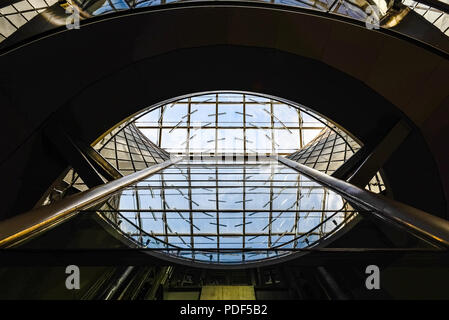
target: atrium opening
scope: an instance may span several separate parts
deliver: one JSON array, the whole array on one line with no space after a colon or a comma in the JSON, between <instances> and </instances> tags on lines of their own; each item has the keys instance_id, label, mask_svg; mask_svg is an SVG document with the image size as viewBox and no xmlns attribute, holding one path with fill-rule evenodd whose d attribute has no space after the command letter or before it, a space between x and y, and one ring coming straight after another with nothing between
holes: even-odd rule
<instances>
[{"instance_id":1,"label":"atrium opening","mask_svg":"<svg viewBox=\"0 0 449 320\"><path fill-rule=\"evenodd\" d=\"M173 300L315 300L448 298L449 274L449 154L446 149L449 136L449 5L447 0L349 0L315 1L289 0L209 1L125 0L0 0L0 103L3 114L0 167L5 184L0 215L0 299ZM371 271L380 281L369 284Z\"/></svg>"}]
</instances>

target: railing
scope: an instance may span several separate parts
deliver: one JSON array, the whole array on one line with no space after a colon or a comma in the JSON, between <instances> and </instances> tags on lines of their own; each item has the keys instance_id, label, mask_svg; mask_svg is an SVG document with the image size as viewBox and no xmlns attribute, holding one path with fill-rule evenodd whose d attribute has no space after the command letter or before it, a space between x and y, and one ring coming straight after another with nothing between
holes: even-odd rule
<instances>
[{"instance_id":1,"label":"railing","mask_svg":"<svg viewBox=\"0 0 449 320\"><path fill-rule=\"evenodd\" d=\"M375 194L355 186L347 182L322 173L306 166L285 158L278 158L280 162L296 170L338 193L348 200L353 202L364 209L372 211L381 218L398 224L417 234L433 240L445 247L449 247L449 221L443 219L407 205L388 198L379 194Z\"/></svg>"},{"instance_id":2,"label":"railing","mask_svg":"<svg viewBox=\"0 0 449 320\"><path fill-rule=\"evenodd\" d=\"M75 1L59 3L54 0L43 0L47 6L34 6L27 0L17 3L13 0L10 5L0 2L0 43L11 36L20 28L28 23L35 17L51 9L52 13L44 16L44 20L48 20L48 25L45 30L32 30L36 34L63 26L70 15L64 11L69 5L79 9L81 20L124 11L133 11L147 7L162 7L176 3L195 3L208 2L204 0L147 0L127 1L123 0L113 1L108 0L86 1ZM383 1L365 1L361 3L349 0L310 1L296 0L252 0L245 3L257 3L262 4L266 3L282 7L298 8L328 14L335 17L342 16L357 21L361 21L370 25L375 24L375 28L381 27L390 28L389 24L383 24L384 20L391 20L389 15L393 12L391 2ZM423 16L428 22L441 30L442 34L449 36L449 4L436 0L403 0L395 2L397 8L399 3L404 8L408 8ZM404 15L402 13L392 19L394 25L400 22ZM433 14L437 14L437 18L429 17L429 9ZM412 34L404 34L409 37L414 38ZM383 3L379 6L373 3ZM380 12L373 14L374 10ZM239 0L234 2L238 4Z\"/></svg>"},{"instance_id":3,"label":"railing","mask_svg":"<svg viewBox=\"0 0 449 320\"><path fill-rule=\"evenodd\" d=\"M182 158L175 158L153 166L94 188L88 190L63 199L51 205L39 207L28 212L0 222L0 247L9 247L36 233L55 226L76 214L77 211L100 202L106 197L123 188L129 185L139 181L175 163L179 162Z\"/></svg>"},{"instance_id":4,"label":"railing","mask_svg":"<svg viewBox=\"0 0 449 320\"><path fill-rule=\"evenodd\" d=\"M296 170L338 193L348 200L367 212L372 212L382 219L400 225L415 234L431 240L444 248L449 247L449 221L440 218L399 202L357 187L347 182L322 173L316 170L282 157L281 157L277 159L285 165ZM76 214L79 210L90 207L123 188L141 180L180 161L182 158L171 159L143 170L78 194L65 198L54 204L38 208L4 221L0 222L0 247L10 247L16 244L38 232L51 228ZM280 247L272 250L280 250Z\"/></svg>"}]
</instances>

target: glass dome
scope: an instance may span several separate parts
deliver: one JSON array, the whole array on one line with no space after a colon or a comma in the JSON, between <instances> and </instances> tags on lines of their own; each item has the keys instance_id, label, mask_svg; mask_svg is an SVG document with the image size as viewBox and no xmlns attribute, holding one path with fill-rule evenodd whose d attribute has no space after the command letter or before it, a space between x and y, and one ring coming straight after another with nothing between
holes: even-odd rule
<instances>
[{"instance_id":1,"label":"glass dome","mask_svg":"<svg viewBox=\"0 0 449 320\"><path fill-rule=\"evenodd\" d=\"M189 95L146 108L110 130L93 144L94 149L122 174L127 175L164 162L173 161L168 167L116 193L100 206L86 211L100 216L133 246L150 249L172 259L198 263L239 265L284 257L318 245L345 226L357 213L346 200L339 195L278 160L285 157L330 175L361 148L361 143L335 124L303 106L272 97L251 93L220 91ZM82 191L88 189L71 168L64 180L66 187ZM366 188L374 192L381 192L385 188L378 172Z\"/></svg>"},{"instance_id":2,"label":"glass dome","mask_svg":"<svg viewBox=\"0 0 449 320\"><path fill-rule=\"evenodd\" d=\"M336 154L348 158L361 146L348 135L344 135L330 122L302 106L282 102L269 97L246 93L230 92L216 92L185 97L170 103L148 108L132 118L124 128L132 126L134 133L123 134L122 142L115 141L115 150L111 145L112 138L102 140L97 147L109 162L116 164L117 142L133 146L136 130L146 137L153 149L159 149L173 156L183 156L183 160L122 191L109 199L97 212L137 246L158 251L182 260L216 264L240 264L271 259L292 254L295 250L317 245L345 225L354 216L355 211L342 197L295 170L279 162L276 157L294 155L303 150L316 147L317 140L329 131L334 133L334 144L347 146L344 153L335 149ZM137 155L127 157L135 159Z\"/></svg>"}]
</instances>

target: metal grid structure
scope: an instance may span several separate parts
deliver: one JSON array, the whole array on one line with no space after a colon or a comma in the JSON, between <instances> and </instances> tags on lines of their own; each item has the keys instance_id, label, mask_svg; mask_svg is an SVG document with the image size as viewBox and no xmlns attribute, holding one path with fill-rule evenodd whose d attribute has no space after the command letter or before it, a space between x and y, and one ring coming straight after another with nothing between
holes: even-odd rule
<instances>
[{"instance_id":1,"label":"metal grid structure","mask_svg":"<svg viewBox=\"0 0 449 320\"><path fill-rule=\"evenodd\" d=\"M108 220L116 229L139 247L157 248L168 254L179 258L210 263L243 263L288 255L297 250L314 246L341 228L357 213L342 197L293 169L277 161L276 158L301 148L289 158L330 174L360 148L359 144L342 130L306 109L252 94L218 92L188 97L166 105L150 108L124 122L96 142L94 148L123 174L134 172L170 158L170 153L159 147L171 147L170 151L191 156L121 191L108 199L100 208L84 210L86 213L99 214ZM86 188L74 171L70 170L64 179L68 185L82 190ZM240 132L240 136L220 136L221 130ZM167 139L167 135L180 129L185 135L182 140L179 135ZM220 145L227 137L232 141L231 145ZM282 131L287 137L277 139ZM227 152L233 154L232 160L226 156ZM293 140L295 145L289 145L287 140ZM257 139L263 135L262 143Z\"/></svg>"},{"instance_id":2,"label":"metal grid structure","mask_svg":"<svg viewBox=\"0 0 449 320\"><path fill-rule=\"evenodd\" d=\"M353 154L359 149L360 145L347 134L334 125L302 107L288 105L275 100L250 94L221 92L211 94L192 96L157 108L144 111L122 123L96 142L93 147L123 175L129 174L169 159L172 153L185 154L221 155L225 154L284 156L330 175ZM80 176L71 168L64 177L62 183L56 183L48 193L47 200L43 203L48 204L65 196L69 189L83 191L88 189ZM385 189L382 178L378 172L367 187L369 191L380 192ZM231 143L225 143L227 138Z\"/></svg>"},{"instance_id":3,"label":"metal grid structure","mask_svg":"<svg viewBox=\"0 0 449 320\"><path fill-rule=\"evenodd\" d=\"M435 8L416 2L412 0L402 0L402 4L408 7L422 16L433 25L439 29L447 36L449 36L449 14L443 12ZM449 0L440 0L441 2L449 4Z\"/></svg>"},{"instance_id":4,"label":"metal grid structure","mask_svg":"<svg viewBox=\"0 0 449 320\"><path fill-rule=\"evenodd\" d=\"M99 8L98 4L94 5L90 4L88 6L82 5L88 1L76 1L82 6L92 15L98 15L137 8L162 5L170 3L178 2L195 1L202 1L200 0L140 0L135 1L117 0L110 0L102 1L97 1L103 4ZM311 1L293 0L251 0L257 2L262 2L280 4L310 8L316 9L324 11L328 8L332 1L319 1L315 0Z\"/></svg>"},{"instance_id":5,"label":"metal grid structure","mask_svg":"<svg viewBox=\"0 0 449 320\"><path fill-rule=\"evenodd\" d=\"M170 158L169 154L156 146L141 133L136 127L133 121L129 121L120 125L107 134L99 141L95 144L94 148L122 174L127 175L158 163L161 163ZM81 177L77 174L73 168L70 168L60 181L55 182L48 192L43 203L45 205L52 203L64 197L70 191L84 191L88 189Z\"/></svg>"},{"instance_id":6,"label":"metal grid structure","mask_svg":"<svg viewBox=\"0 0 449 320\"><path fill-rule=\"evenodd\" d=\"M53 5L59 1L56 0L23 0L0 8L0 42L8 37L33 18L39 14L43 12L49 7Z\"/></svg>"},{"instance_id":7,"label":"metal grid structure","mask_svg":"<svg viewBox=\"0 0 449 320\"><path fill-rule=\"evenodd\" d=\"M362 147L345 132L329 123L327 127L305 147L291 154L287 158L315 169L330 175L332 174L356 152ZM378 171L366 187L367 190L377 193L379 193L386 189L381 175Z\"/></svg>"},{"instance_id":8,"label":"metal grid structure","mask_svg":"<svg viewBox=\"0 0 449 320\"><path fill-rule=\"evenodd\" d=\"M387 8L387 1L369 1L331 0L251 0L257 2L261 2L306 8L344 15L355 19L365 21L371 13L366 10L369 5L373 6L377 4L381 9L380 11L381 17L386 14ZM145 0L137 1L115 0L108 0L106 1L97 1L103 4L101 7L90 2L87 7L82 5L87 1L76 1L92 15L98 15L137 8L152 6L156 6L176 2L184 2L188 1L193 2L202 0Z\"/></svg>"},{"instance_id":9,"label":"metal grid structure","mask_svg":"<svg viewBox=\"0 0 449 320\"><path fill-rule=\"evenodd\" d=\"M292 160L301 163L318 170L327 174L331 174L356 152L360 149L360 145L344 132L334 126L332 127L327 127L316 136L308 145L287 157Z\"/></svg>"},{"instance_id":10,"label":"metal grid structure","mask_svg":"<svg viewBox=\"0 0 449 320\"><path fill-rule=\"evenodd\" d=\"M151 140L157 142L158 147L180 155L201 153L205 154L263 154L284 156L330 175L362 147L345 132L326 120L300 106L293 106L271 99L249 94L227 93L215 93L190 97L157 108L136 117L136 126ZM367 186L368 190L378 193L386 188L379 172Z\"/></svg>"},{"instance_id":11,"label":"metal grid structure","mask_svg":"<svg viewBox=\"0 0 449 320\"><path fill-rule=\"evenodd\" d=\"M99 150L100 154L114 166L118 170L124 175L132 173L148 167L157 163L161 163L170 158L170 154L159 148L153 143L136 127L134 122L132 122L110 138L109 141L102 145L101 149Z\"/></svg>"},{"instance_id":12,"label":"metal grid structure","mask_svg":"<svg viewBox=\"0 0 449 320\"><path fill-rule=\"evenodd\" d=\"M106 217L126 235L132 239L140 246L152 248L168 248L166 252L183 258L215 263L240 263L274 257L290 253L286 251L277 252L271 249L294 248L306 248L319 242L343 226L356 213L342 197L305 176L273 159L267 159L261 162L240 160L232 162L220 160L203 160L199 161L185 160L131 186L109 199L103 207L96 212ZM228 248L250 250L243 252L225 252ZM189 248L189 251L176 252L176 248ZM208 249L216 249L216 252L204 253ZM269 250L252 252L253 248Z\"/></svg>"},{"instance_id":13,"label":"metal grid structure","mask_svg":"<svg viewBox=\"0 0 449 320\"><path fill-rule=\"evenodd\" d=\"M208 153L213 154L254 154L287 155L303 147L309 142L325 127L327 121L301 107L289 105L275 100L249 94L231 93L223 92L189 97L147 112L138 117L135 124L150 140L155 142L159 148L163 148L171 153L182 154Z\"/></svg>"}]
</instances>

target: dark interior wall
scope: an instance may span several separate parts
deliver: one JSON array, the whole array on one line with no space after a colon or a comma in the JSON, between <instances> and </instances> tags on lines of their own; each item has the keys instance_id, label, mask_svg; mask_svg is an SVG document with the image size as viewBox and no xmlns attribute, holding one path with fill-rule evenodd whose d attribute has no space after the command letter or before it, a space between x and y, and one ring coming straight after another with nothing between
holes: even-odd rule
<instances>
[{"instance_id":1,"label":"dark interior wall","mask_svg":"<svg viewBox=\"0 0 449 320\"><path fill-rule=\"evenodd\" d=\"M449 153L448 149L449 127L449 95L442 104L441 102L441 107L434 112L433 116L428 119L422 126L422 130L427 139L430 151L433 155L438 167L441 180L445 190L449 190ZM449 198L446 194L446 202L449 201ZM449 206L448 203L445 205Z\"/></svg>"},{"instance_id":2,"label":"dark interior wall","mask_svg":"<svg viewBox=\"0 0 449 320\"><path fill-rule=\"evenodd\" d=\"M1 299L11 300L16 299L99 299L115 285L117 277L111 275L121 276L130 263L137 270L153 266L174 266L174 273L170 278L170 282L174 283L178 275L188 274L192 275L192 286L200 290L203 285L211 283L225 285L252 285L255 281L257 285L256 295L258 299L297 299L300 297L289 295L291 289L301 287L304 299L324 299L328 297L314 295L313 291L321 289L322 283L306 276L316 274L316 267L323 265L348 297L354 299L447 299L448 272L447 261L428 261L411 267L401 254L393 256L389 259L380 259L376 257L361 259L348 257L344 260L320 259L306 254L281 265L282 259L267 265L259 264L258 268L236 269L223 266L218 269L205 267L200 264L178 264L162 259L157 261L143 253L138 263L129 256L120 251L109 253L108 261L94 262L85 258L83 253L69 255L64 258L53 252L53 259L49 261L47 255L27 257L25 265L4 266L0 267ZM124 239L110 227L106 228L95 215L85 212L36 237L18 248L39 249L97 249L128 248ZM356 246L379 247L389 247L390 245L381 230L368 221L364 220L334 243L334 247ZM374 264L380 267L381 290L367 290L365 286L366 275L365 270L368 264ZM65 269L70 263L80 267L81 290L67 290L65 286L66 274ZM276 279L280 280L279 284L265 285L261 282L268 271ZM306 291L304 287L305 281L310 288L312 292ZM278 272L285 267L285 273ZM305 277L297 277L301 273Z\"/></svg>"},{"instance_id":3,"label":"dark interior wall","mask_svg":"<svg viewBox=\"0 0 449 320\"><path fill-rule=\"evenodd\" d=\"M91 142L122 119L149 105L181 95L212 90L241 90L270 94L303 104L337 122L367 144L375 144L403 115L409 119L417 138L402 148L387 165L388 176L397 199L438 215L446 216L446 203L442 182L446 178L438 167L448 156L440 152L435 160L434 148L441 148L440 144L428 146L428 140L418 128L431 118L433 110L446 110L446 114L449 63L447 59L399 39L343 22L302 13L233 6L216 7L196 6L175 10L154 10L145 14L122 16L82 25L80 30L62 32L4 54L0 58L0 100L8 121L0 129L2 150L0 169L9 186L2 195L3 209L1 219L30 209L66 165L49 150L41 134L45 125L52 121L62 121L66 128L87 142ZM415 183L403 179L408 172L401 169L404 162L428 174L417 175ZM416 185L427 186L419 191L427 201L416 199Z\"/></svg>"},{"instance_id":4,"label":"dark interior wall","mask_svg":"<svg viewBox=\"0 0 449 320\"><path fill-rule=\"evenodd\" d=\"M65 286L65 282L68 275L65 271L67 267L62 264L55 265L47 264L44 259L35 259L33 264L10 267L2 265L0 269L0 281L2 285L0 292L0 299L7 300L23 299L28 300L54 299L61 300L73 299L80 300L88 294L90 289L103 279L108 273L125 268L108 265L100 266L79 266L80 274L80 290L68 290ZM85 214L76 216L48 232L41 234L18 246L19 249L37 249L41 250L70 249L120 248L125 246L117 237L106 231L94 214ZM76 261L71 263L76 265Z\"/></svg>"}]
</instances>

